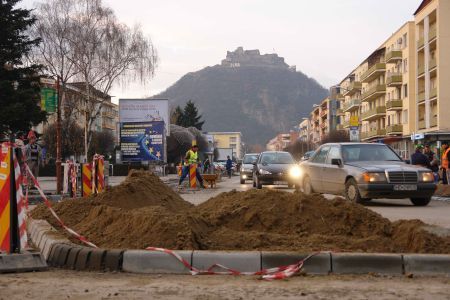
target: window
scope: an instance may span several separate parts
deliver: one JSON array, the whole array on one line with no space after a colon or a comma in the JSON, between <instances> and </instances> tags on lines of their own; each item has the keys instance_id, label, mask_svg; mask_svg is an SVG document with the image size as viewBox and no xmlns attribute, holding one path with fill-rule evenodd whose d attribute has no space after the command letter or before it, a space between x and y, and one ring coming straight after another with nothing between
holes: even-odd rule
<instances>
[{"instance_id":1,"label":"window","mask_svg":"<svg viewBox=\"0 0 450 300\"><path fill-rule=\"evenodd\" d=\"M402 122L403 124L407 124L408 122L408 110L406 109L407 110L403 110L402 117Z\"/></svg>"},{"instance_id":2,"label":"window","mask_svg":"<svg viewBox=\"0 0 450 300\"><path fill-rule=\"evenodd\" d=\"M404 85L403 86L403 98L409 97L408 96L408 85L406 84Z\"/></svg>"},{"instance_id":3,"label":"window","mask_svg":"<svg viewBox=\"0 0 450 300\"><path fill-rule=\"evenodd\" d=\"M341 158L340 154L340 150L338 146L332 146L328 154L327 160L327 164L331 164L332 160L333 159L337 159Z\"/></svg>"},{"instance_id":4,"label":"window","mask_svg":"<svg viewBox=\"0 0 450 300\"><path fill-rule=\"evenodd\" d=\"M230 144L230 147L234 149L236 149L236 144Z\"/></svg>"},{"instance_id":5,"label":"window","mask_svg":"<svg viewBox=\"0 0 450 300\"><path fill-rule=\"evenodd\" d=\"M237 139L236 137L230 137L229 140L230 143L236 143Z\"/></svg>"},{"instance_id":6,"label":"window","mask_svg":"<svg viewBox=\"0 0 450 300\"><path fill-rule=\"evenodd\" d=\"M406 57L403 61L403 72L406 73L408 72L408 60Z\"/></svg>"},{"instance_id":7,"label":"window","mask_svg":"<svg viewBox=\"0 0 450 300\"><path fill-rule=\"evenodd\" d=\"M327 157L328 151L329 153L330 147L328 146L324 146L317 152L312 161L315 163L321 163L321 164L325 163L325 161Z\"/></svg>"},{"instance_id":8,"label":"window","mask_svg":"<svg viewBox=\"0 0 450 300\"><path fill-rule=\"evenodd\" d=\"M408 45L407 34L406 32L403 36L403 48L407 47Z\"/></svg>"}]
</instances>

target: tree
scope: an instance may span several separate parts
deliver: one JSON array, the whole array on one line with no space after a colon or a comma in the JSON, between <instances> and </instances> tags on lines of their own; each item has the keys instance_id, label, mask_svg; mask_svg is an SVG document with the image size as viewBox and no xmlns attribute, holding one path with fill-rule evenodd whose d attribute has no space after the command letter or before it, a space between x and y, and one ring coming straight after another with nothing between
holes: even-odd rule
<instances>
[{"instance_id":1,"label":"tree","mask_svg":"<svg viewBox=\"0 0 450 300\"><path fill-rule=\"evenodd\" d=\"M312 149L313 149L312 145L308 145L308 142L303 141L299 139L298 138L295 142L287 146L284 150L292 154L292 155L296 160L300 160L303 155L308 151Z\"/></svg>"},{"instance_id":2,"label":"tree","mask_svg":"<svg viewBox=\"0 0 450 300\"><path fill-rule=\"evenodd\" d=\"M178 106L172 111L171 116L171 124L173 124L181 126L181 125L183 122L182 117L183 119L183 111L180 106Z\"/></svg>"},{"instance_id":3,"label":"tree","mask_svg":"<svg viewBox=\"0 0 450 300\"><path fill-rule=\"evenodd\" d=\"M63 159L66 159L73 155L73 156L77 156L83 153L84 146L83 145L83 130L74 120L66 119L63 121L61 134L62 136L62 151L61 155ZM56 156L56 124L49 124L45 129L43 133L43 140L48 153L55 158Z\"/></svg>"},{"instance_id":4,"label":"tree","mask_svg":"<svg viewBox=\"0 0 450 300\"><path fill-rule=\"evenodd\" d=\"M42 67L36 64L26 65L25 60L30 53L33 47L39 44L40 39L31 39L26 33L36 20L31 16L30 10L14 8L20 0L1 0L0 3L0 108L0 133L5 134L13 133L19 130L25 131L29 130L31 126L36 125L46 120L47 116L45 111L41 111L39 104L40 96L39 73Z\"/></svg>"},{"instance_id":5,"label":"tree","mask_svg":"<svg viewBox=\"0 0 450 300\"><path fill-rule=\"evenodd\" d=\"M200 130L201 130L204 123L204 121L199 120L203 117L202 116L198 114L198 110L195 104L192 100L189 100L186 104L184 108L183 113L181 116L181 124L178 124L184 127L194 127Z\"/></svg>"},{"instance_id":6,"label":"tree","mask_svg":"<svg viewBox=\"0 0 450 300\"><path fill-rule=\"evenodd\" d=\"M107 157L113 154L114 150L114 135L109 131L102 131L100 132L94 132L92 142L90 146L89 153L89 157L91 157L95 154L99 154L103 155Z\"/></svg>"},{"instance_id":7,"label":"tree","mask_svg":"<svg viewBox=\"0 0 450 300\"><path fill-rule=\"evenodd\" d=\"M350 140L349 134L347 131L339 130L333 130L335 131L331 131L325 136L321 139L321 144L330 143L349 142Z\"/></svg>"}]
</instances>

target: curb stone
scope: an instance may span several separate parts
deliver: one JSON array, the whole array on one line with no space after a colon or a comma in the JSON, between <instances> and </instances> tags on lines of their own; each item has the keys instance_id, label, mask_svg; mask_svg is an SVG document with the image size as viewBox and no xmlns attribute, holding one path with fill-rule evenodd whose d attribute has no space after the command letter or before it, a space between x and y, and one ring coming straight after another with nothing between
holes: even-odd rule
<instances>
[{"instance_id":1,"label":"curb stone","mask_svg":"<svg viewBox=\"0 0 450 300\"><path fill-rule=\"evenodd\" d=\"M51 264L70 269L82 270L113 271L122 271L134 273L163 274L190 274L189 269L171 255L166 253L143 250L98 249L80 246L72 243L49 225L46 221L40 221L30 220L28 229L32 242L36 245L35 239L39 239L39 247L44 258ZM430 275L450 275L450 254L403 254L357 253L321 253L305 262L304 269L307 273L314 274L362 274L373 273L397 275L408 273ZM195 251L175 251L194 267L203 270L214 264L222 264L230 268L243 272L256 272L264 268L277 267L295 263L307 255L293 252L249 251Z\"/></svg>"}]
</instances>

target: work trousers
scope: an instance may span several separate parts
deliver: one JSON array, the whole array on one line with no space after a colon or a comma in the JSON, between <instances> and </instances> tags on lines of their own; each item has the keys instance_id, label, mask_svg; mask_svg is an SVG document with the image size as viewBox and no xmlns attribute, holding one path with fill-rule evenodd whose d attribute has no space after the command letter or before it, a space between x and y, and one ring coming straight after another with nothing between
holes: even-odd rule
<instances>
[{"instance_id":1,"label":"work trousers","mask_svg":"<svg viewBox=\"0 0 450 300\"><path fill-rule=\"evenodd\" d=\"M34 177L37 179L37 178L39 175L39 163L36 161L29 160L27 163L30 170ZM28 185L30 186L34 186L34 184L32 178L27 174L28 181Z\"/></svg>"},{"instance_id":2,"label":"work trousers","mask_svg":"<svg viewBox=\"0 0 450 300\"><path fill-rule=\"evenodd\" d=\"M181 177L180 178L179 183L181 186L181 184L184 180L189 174L190 167L188 164L187 166L183 166L182 173ZM196 177L199 183L202 184L203 184L203 179L199 171L199 170L198 166L196 169Z\"/></svg>"}]
</instances>

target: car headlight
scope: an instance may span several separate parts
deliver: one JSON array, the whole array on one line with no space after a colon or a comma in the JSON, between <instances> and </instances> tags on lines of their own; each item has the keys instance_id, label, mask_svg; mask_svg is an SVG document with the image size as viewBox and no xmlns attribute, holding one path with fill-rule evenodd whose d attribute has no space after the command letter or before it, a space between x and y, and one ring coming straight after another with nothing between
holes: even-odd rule
<instances>
[{"instance_id":1,"label":"car headlight","mask_svg":"<svg viewBox=\"0 0 450 300\"><path fill-rule=\"evenodd\" d=\"M434 174L431 172L420 172L419 175L419 180L422 182L434 182Z\"/></svg>"},{"instance_id":2,"label":"car headlight","mask_svg":"<svg viewBox=\"0 0 450 300\"><path fill-rule=\"evenodd\" d=\"M367 183L374 183L387 182L387 179L385 173L377 172L372 173L366 172L368 173L363 173L362 176L363 181Z\"/></svg>"},{"instance_id":3,"label":"car headlight","mask_svg":"<svg viewBox=\"0 0 450 300\"><path fill-rule=\"evenodd\" d=\"M302 172L300 168L301 167L296 166L292 167L289 171L289 175L291 178L295 178L296 179L301 177Z\"/></svg>"},{"instance_id":4,"label":"car headlight","mask_svg":"<svg viewBox=\"0 0 450 300\"><path fill-rule=\"evenodd\" d=\"M266 175L271 174L271 172L261 169L259 170L260 174Z\"/></svg>"}]
</instances>

